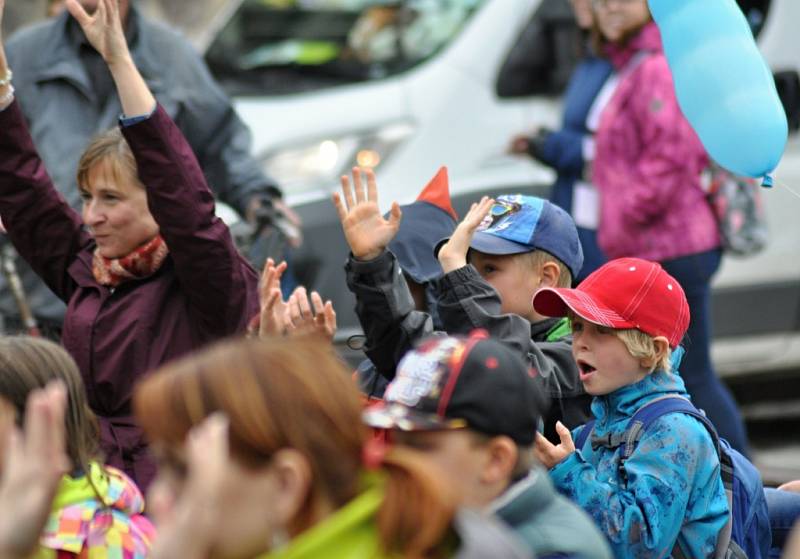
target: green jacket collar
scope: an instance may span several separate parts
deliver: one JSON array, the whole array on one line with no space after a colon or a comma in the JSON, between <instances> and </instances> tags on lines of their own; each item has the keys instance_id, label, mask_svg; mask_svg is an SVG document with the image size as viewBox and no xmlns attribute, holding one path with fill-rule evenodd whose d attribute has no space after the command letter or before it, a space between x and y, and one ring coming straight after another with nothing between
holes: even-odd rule
<instances>
[{"instance_id":1,"label":"green jacket collar","mask_svg":"<svg viewBox=\"0 0 800 559\"><path fill-rule=\"evenodd\" d=\"M300 559L324 557L328 559L375 559L390 558L381 549L375 519L376 515L384 497L384 480L378 476L370 475L365 480L366 489L346 505L329 517L292 540L288 547L261 557L260 559Z\"/></svg>"}]
</instances>

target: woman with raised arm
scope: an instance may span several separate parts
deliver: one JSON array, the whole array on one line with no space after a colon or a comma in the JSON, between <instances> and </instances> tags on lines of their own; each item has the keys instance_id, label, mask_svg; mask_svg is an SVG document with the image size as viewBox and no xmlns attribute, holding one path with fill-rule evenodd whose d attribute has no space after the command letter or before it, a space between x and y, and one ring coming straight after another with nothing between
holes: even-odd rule
<instances>
[{"instance_id":1,"label":"woman with raised arm","mask_svg":"<svg viewBox=\"0 0 800 559\"><path fill-rule=\"evenodd\" d=\"M214 215L214 199L186 140L155 100L132 61L119 20L117 0L101 0L91 16L74 0L65 3L93 46L108 64L124 111L119 127L93 140L80 160L77 180L84 201L82 215L75 213L57 193L39 158L20 110L14 99L12 70L8 68L0 37L0 216L16 249L59 297L68 304L62 341L77 363L87 388L90 405L100 420L102 450L109 464L122 469L145 489L154 474L154 466L147 456L141 430L134 423L131 410L133 384L151 369L214 340L245 330L247 318L258 312L257 275L236 250L227 227ZM0 0L1 15L5 0Z\"/></svg>"}]
</instances>

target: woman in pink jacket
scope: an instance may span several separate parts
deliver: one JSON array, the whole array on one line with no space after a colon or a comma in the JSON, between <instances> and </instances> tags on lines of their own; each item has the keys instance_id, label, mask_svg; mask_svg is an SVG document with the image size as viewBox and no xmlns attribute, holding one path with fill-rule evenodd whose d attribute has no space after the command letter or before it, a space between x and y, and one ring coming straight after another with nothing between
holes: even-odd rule
<instances>
[{"instance_id":1,"label":"woman in pink jacket","mask_svg":"<svg viewBox=\"0 0 800 559\"><path fill-rule=\"evenodd\" d=\"M598 117L593 178L600 194L598 241L608 258L631 256L659 262L684 288L690 305L691 321L685 342L687 353L680 368L688 390L697 406L706 411L721 433L737 449L746 452L747 442L743 424L732 396L715 375L710 357L710 280L720 265L721 254L717 223L700 184L700 173L709 162L705 150L678 106L671 74L663 50L659 31L651 17L646 0L594 0L596 38L614 65L616 75L601 92L592 110Z\"/></svg>"}]
</instances>

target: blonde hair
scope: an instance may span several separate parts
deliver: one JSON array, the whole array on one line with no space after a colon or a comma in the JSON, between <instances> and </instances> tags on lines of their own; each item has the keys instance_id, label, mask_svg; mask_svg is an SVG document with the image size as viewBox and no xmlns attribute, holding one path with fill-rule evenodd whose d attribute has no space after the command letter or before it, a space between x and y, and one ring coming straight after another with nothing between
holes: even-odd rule
<instances>
[{"instance_id":1,"label":"blonde hair","mask_svg":"<svg viewBox=\"0 0 800 559\"><path fill-rule=\"evenodd\" d=\"M650 369L650 373L656 370L662 370L668 373L671 372L670 349L668 348L663 356L657 359L657 349L654 342L654 337L637 329L613 329L613 334L622 341L630 355L639 360L648 359L654 360L654 364Z\"/></svg>"},{"instance_id":2,"label":"blonde hair","mask_svg":"<svg viewBox=\"0 0 800 559\"><path fill-rule=\"evenodd\" d=\"M656 370L662 370L668 373L671 373L671 349L668 347L664 355L658 359L658 352L654 341L655 337L640 330L636 329L615 329L610 327L607 329L622 341L630 355L635 358L640 360L649 359L654 361L653 365L647 373L651 373ZM580 317L572 310L568 310L567 314L571 327L576 318L584 319Z\"/></svg>"},{"instance_id":3,"label":"blonde hair","mask_svg":"<svg viewBox=\"0 0 800 559\"><path fill-rule=\"evenodd\" d=\"M562 261L551 254L545 251L538 249L533 251L516 255L524 258L529 267L539 273L546 263L553 263L557 265L559 269L559 278L555 287L562 288L569 288L572 284L572 275L570 271Z\"/></svg>"}]
</instances>

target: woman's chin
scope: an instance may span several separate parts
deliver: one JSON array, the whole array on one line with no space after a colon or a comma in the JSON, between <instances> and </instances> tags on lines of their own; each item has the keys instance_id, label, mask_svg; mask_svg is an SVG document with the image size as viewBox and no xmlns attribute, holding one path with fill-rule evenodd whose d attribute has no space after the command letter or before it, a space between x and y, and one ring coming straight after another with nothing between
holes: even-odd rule
<instances>
[{"instance_id":1,"label":"woman's chin","mask_svg":"<svg viewBox=\"0 0 800 559\"><path fill-rule=\"evenodd\" d=\"M97 247L97 251L99 255L107 259L116 259L125 256L119 250L112 247L105 247L98 243Z\"/></svg>"}]
</instances>

